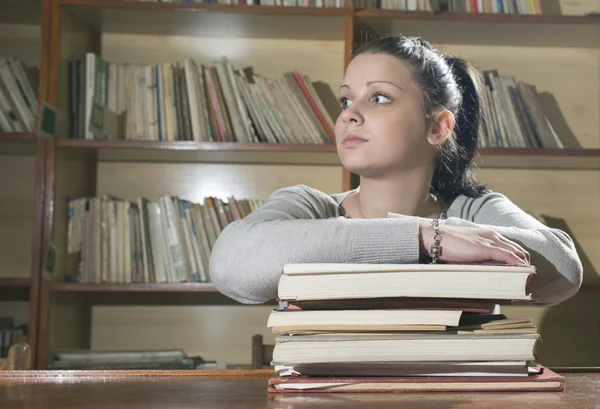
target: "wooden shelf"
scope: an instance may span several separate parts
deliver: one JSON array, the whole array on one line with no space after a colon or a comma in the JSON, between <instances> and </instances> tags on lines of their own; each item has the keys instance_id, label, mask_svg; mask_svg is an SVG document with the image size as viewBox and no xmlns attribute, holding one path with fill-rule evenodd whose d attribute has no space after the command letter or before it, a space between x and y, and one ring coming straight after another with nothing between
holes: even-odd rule
<instances>
[{"instance_id":1,"label":"wooden shelf","mask_svg":"<svg viewBox=\"0 0 600 409\"><path fill-rule=\"evenodd\" d=\"M212 283L196 283L192 282L188 283L132 283L128 284L110 283L80 283L54 282L51 287L53 292L101 292L105 293L110 292L145 293L151 292L158 293L178 293L218 292Z\"/></svg>"},{"instance_id":2,"label":"wooden shelf","mask_svg":"<svg viewBox=\"0 0 600 409\"><path fill-rule=\"evenodd\" d=\"M600 46L600 18L591 16L539 15L525 15L457 12L434 13L430 12L415 12L373 9L355 10L356 25L359 30L362 24L379 35L400 32L422 37L434 44L457 44L480 45L559 47L563 46L596 48Z\"/></svg>"},{"instance_id":3,"label":"wooden shelf","mask_svg":"<svg viewBox=\"0 0 600 409\"><path fill-rule=\"evenodd\" d=\"M349 12L343 8L296 7L191 3L143 2L127 0L60 0L59 5L64 7L98 31L106 33L123 33L161 35L184 35L214 37L294 38L332 40L343 40L344 28L344 18ZM310 24L310 30L305 29Z\"/></svg>"},{"instance_id":4,"label":"wooden shelf","mask_svg":"<svg viewBox=\"0 0 600 409\"><path fill-rule=\"evenodd\" d=\"M535 148L480 148L475 160L477 166L482 168L525 169L541 169L600 170L600 149L557 149Z\"/></svg>"},{"instance_id":5,"label":"wooden shelf","mask_svg":"<svg viewBox=\"0 0 600 409\"><path fill-rule=\"evenodd\" d=\"M53 282L49 290L56 296L77 296L90 305L130 305L134 306L149 305L239 305L239 303L223 295L210 283L174 283L170 284L156 283L111 284L103 283L96 284L92 283L75 283Z\"/></svg>"},{"instance_id":6,"label":"wooden shelf","mask_svg":"<svg viewBox=\"0 0 600 409\"><path fill-rule=\"evenodd\" d=\"M404 11L373 9L363 9L361 10L355 10L354 15L358 17L371 17L380 18L428 20L439 21L448 21L502 23L519 23L528 24L532 23L543 24L554 24L561 25L565 24L578 25L600 25L600 17L590 16L554 15L534 15L512 14L486 13L452 12L446 12Z\"/></svg>"},{"instance_id":7,"label":"wooden shelf","mask_svg":"<svg viewBox=\"0 0 600 409\"><path fill-rule=\"evenodd\" d=\"M341 166L335 145L297 144L236 143L203 142L183 141L169 142L122 140L116 141L55 139L56 146L62 150L75 152L79 150L92 152L99 161L187 162L224 163L304 164L316 164ZM477 166L484 168L552 169L600 170L600 149L557 149L535 148L481 148L476 159Z\"/></svg>"},{"instance_id":8,"label":"wooden shelf","mask_svg":"<svg viewBox=\"0 0 600 409\"><path fill-rule=\"evenodd\" d=\"M0 287L3 288L25 288L30 286L31 282L30 278L0 278Z\"/></svg>"},{"instance_id":9,"label":"wooden shelf","mask_svg":"<svg viewBox=\"0 0 600 409\"><path fill-rule=\"evenodd\" d=\"M586 285L582 285L582 286L579 291L581 293L600 293L600 284L588 284Z\"/></svg>"},{"instance_id":10,"label":"wooden shelf","mask_svg":"<svg viewBox=\"0 0 600 409\"><path fill-rule=\"evenodd\" d=\"M29 294L31 283L30 278L0 278L0 301L27 301L29 298Z\"/></svg>"},{"instance_id":11,"label":"wooden shelf","mask_svg":"<svg viewBox=\"0 0 600 409\"><path fill-rule=\"evenodd\" d=\"M36 135L29 133L0 133L0 155L33 155L35 152L35 148L37 140Z\"/></svg>"},{"instance_id":12,"label":"wooden shelf","mask_svg":"<svg viewBox=\"0 0 600 409\"><path fill-rule=\"evenodd\" d=\"M166 142L156 141L55 139L56 146L61 150L75 152L79 150L94 152L97 160L116 161L189 162L223 163L266 163L339 165L336 148L334 144L321 145L317 144L280 144L258 143L232 143L181 141Z\"/></svg>"},{"instance_id":13,"label":"wooden shelf","mask_svg":"<svg viewBox=\"0 0 600 409\"><path fill-rule=\"evenodd\" d=\"M36 135L32 133L4 133L0 132L0 143L7 142L35 142L37 139Z\"/></svg>"}]
</instances>

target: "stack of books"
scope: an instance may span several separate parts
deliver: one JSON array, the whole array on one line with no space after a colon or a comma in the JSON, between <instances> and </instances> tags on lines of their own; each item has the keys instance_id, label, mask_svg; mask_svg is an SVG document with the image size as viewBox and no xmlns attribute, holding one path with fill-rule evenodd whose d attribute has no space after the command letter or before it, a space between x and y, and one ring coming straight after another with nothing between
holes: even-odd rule
<instances>
[{"instance_id":1,"label":"stack of books","mask_svg":"<svg viewBox=\"0 0 600 409\"><path fill-rule=\"evenodd\" d=\"M272 364L278 374L269 380L268 391L273 393L304 392L505 391L560 390L564 389L564 378L535 362L534 347L540 336L531 318L509 319L497 311L499 305L532 300L526 289L527 282L536 272L535 266L478 264L370 264L305 263L285 265L278 287L279 307L271 312L267 325L276 335Z\"/></svg>"}]
</instances>

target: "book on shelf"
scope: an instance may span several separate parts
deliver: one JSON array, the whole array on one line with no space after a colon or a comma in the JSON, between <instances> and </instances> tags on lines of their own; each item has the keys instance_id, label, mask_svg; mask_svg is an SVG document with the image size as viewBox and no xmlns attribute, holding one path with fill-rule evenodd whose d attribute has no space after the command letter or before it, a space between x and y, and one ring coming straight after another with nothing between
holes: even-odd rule
<instances>
[{"instance_id":1,"label":"book on shelf","mask_svg":"<svg viewBox=\"0 0 600 409\"><path fill-rule=\"evenodd\" d=\"M510 75L501 75L495 70L482 70L483 77L485 86L479 89L482 103L481 109L484 120L480 124L480 147L538 148L551 148L560 149L564 148L562 143L539 103L535 86L523 82Z\"/></svg>"},{"instance_id":2,"label":"book on shelf","mask_svg":"<svg viewBox=\"0 0 600 409\"><path fill-rule=\"evenodd\" d=\"M21 61L11 57L0 57L0 132L5 133L17 133L34 132L36 127L36 119L38 115L38 71L37 67L27 65Z\"/></svg>"},{"instance_id":3,"label":"book on shelf","mask_svg":"<svg viewBox=\"0 0 600 409\"><path fill-rule=\"evenodd\" d=\"M55 352L49 365L49 369L54 370L188 370L195 369L199 366L206 367L215 361L206 361L199 357L190 357L183 350L177 349L155 350L99 350L75 349L77 350L59 350Z\"/></svg>"},{"instance_id":4,"label":"book on shelf","mask_svg":"<svg viewBox=\"0 0 600 409\"><path fill-rule=\"evenodd\" d=\"M526 282L536 271L534 266L484 263L464 264L380 264L301 263L284 265L278 288L279 307L272 310L267 323L276 335L271 364L277 373L267 384L270 393L300 392L356 392L508 390L560 390L564 387L562 378L535 361L534 348L540 335L531 317L509 319L497 310L496 305L527 301Z\"/></svg>"},{"instance_id":5,"label":"book on shelf","mask_svg":"<svg viewBox=\"0 0 600 409\"><path fill-rule=\"evenodd\" d=\"M208 265L211 251L219 234L229 223L243 218L261 205L262 201L251 199L237 199L231 195L226 201L216 197L206 197L201 204L164 194L154 202L140 196L136 201L124 200L107 195L96 197L81 197L69 199L67 238L67 261L65 281L84 283L157 283L210 282Z\"/></svg>"},{"instance_id":6,"label":"book on shelf","mask_svg":"<svg viewBox=\"0 0 600 409\"><path fill-rule=\"evenodd\" d=\"M543 13L542 4L542 0L353 0L353 4L354 8L377 8L385 10L412 11L445 12L491 13L498 14L521 14L538 15Z\"/></svg>"},{"instance_id":7,"label":"book on shelf","mask_svg":"<svg viewBox=\"0 0 600 409\"><path fill-rule=\"evenodd\" d=\"M255 143L294 143L329 144L334 142L333 120L308 76L291 70L276 78L266 77L255 72L249 67L243 69L235 68L225 56L211 64L200 64L190 58L180 61L143 65L110 62L91 52L83 59L69 60L69 91L70 137L78 139L118 139L164 141L201 141ZM120 118L123 124L119 132L101 135L90 129L94 104L104 107Z\"/></svg>"}]
</instances>

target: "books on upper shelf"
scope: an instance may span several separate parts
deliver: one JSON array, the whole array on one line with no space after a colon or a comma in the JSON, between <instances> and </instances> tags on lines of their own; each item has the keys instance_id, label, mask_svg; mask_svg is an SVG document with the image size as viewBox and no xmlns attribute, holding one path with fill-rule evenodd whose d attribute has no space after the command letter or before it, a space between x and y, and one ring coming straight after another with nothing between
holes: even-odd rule
<instances>
[{"instance_id":1,"label":"books on upper shelf","mask_svg":"<svg viewBox=\"0 0 600 409\"><path fill-rule=\"evenodd\" d=\"M388 10L412 11L459 12L482 13L513 14L543 14L541 0L353 0L353 4L354 8L378 8Z\"/></svg>"},{"instance_id":2,"label":"books on upper shelf","mask_svg":"<svg viewBox=\"0 0 600 409\"><path fill-rule=\"evenodd\" d=\"M301 263L285 265L278 286L279 307L271 311L267 325L276 335L271 364L278 374L269 380L268 389L271 393L300 392L364 392L504 390L562 390L563 378L535 362L534 348L539 335L532 319L528 317L510 319L496 310L496 303L504 304L530 299L525 290L528 279L537 272L534 266L493 264L379 264Z\"/></svg>"},{"instance_id":3,"label":"books on upper shelf","mask_svg":"<svg viewBox=\"0 0 600 409\"><path fill-rule=\"evenodd\" d=\"M0 57L0 132L11 133L33 132L35 130L38 107L38 74L37 67L30 67L22 62L11 57L5 58Z\"/></svg>"},{"instance_id":4,"label":"books on upper shelf","mask_svg":"<svg viewBox=\"0 0 600 409\"><path fill-rule=\"evenodd\" d=\"M481 70L486 85L479 90L482 102L482 112L484 120L480 122L480 132L479 147L543 148L556 148L560 149L564 147L538 101L535 86L522 82L509 75L501 75L495 70Z\"/></svg>"},{"instance_id":5,"label":"books on upper shelf","mask_svg":"<svg viewBox=\"0 0 600 409\"><path fill-rule=\"evenodd\" d=\"M208 265L210 253L219 234L230 222L243 218L262 204L259 200L229 198L225 201L215 197L205 197L203 203L195 203L165 194L154 201L139 197L135 202L124 200L105 195L99 197L69 198L67 241L67 261L65 281L85 283L155 283L210 282Z\"/></svg>"},{"instance_id":6,"label":"books on upper shelf","mask_svg":"<svg viewBox=\"0 0 600 409\"><path fill-rule=\"evenodd\" d=\"M296 7L310 7L333 8L344 8L346 0L175 0L176 2L189 3L217 4L238 5L252 5L273 6ZM127 0L130 1L138 1L159 2L164 0Z\"/></svg>"},{"instance_id":7,"label":"books on upper shelf","mask_svg":"<svg viewBox=\"0 0 600 409\"><path fill-rule=\"evenodd\" d=\"M277 78L268 78L250 70L234 68L225 56L210 65L197 63L191 58L181 61L144 65L108 62L95 53L87 53L84 60L74 59L69 62L70 138L92 139L99 138L160 141L186 141L294 143L328 144L334 142L333 121L308 77L296 71L287 72ZM121 124L117 135L101 135L96 137L90 129L90 124L94 117L93 102L119 115Z\"/></svg>"}]
</instances>

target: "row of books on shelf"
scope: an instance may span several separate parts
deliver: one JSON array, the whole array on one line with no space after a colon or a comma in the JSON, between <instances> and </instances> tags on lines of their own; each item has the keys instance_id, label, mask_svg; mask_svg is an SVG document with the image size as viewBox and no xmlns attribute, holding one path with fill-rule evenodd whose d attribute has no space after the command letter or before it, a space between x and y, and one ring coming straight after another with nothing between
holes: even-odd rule
<instances>
[{"instance_id":1,"label":"row of books on shelf","mask_svg":"<svg viewBox=\"0 0 600 409\"><path fill-rule=\"evenodd\" d=\"M201 204L168 195L160 196L156 202L140 197L135 201L124 200L107 195L95 197L79 197L69 199L68 220L66 281L85 283L157 283L210 282L208 265L211 251L218 236L229 223L244 218L262 204L262 200L240 199L230 196L226 201L216 197L206 197Z\"/></svg>"},{"instance_id":2,"label":"row of books on shelf","mask_svg":"<svg viewBox=\"0 0 600 409\"><path fill-rule=\"evenodd\" d=\"M517 14L542 14L541 0L353 0L353 8L376 8L390 10L413 11L431 11L438 12L442 11L457 12L484 13Z\"/></svg>"},{"instance_id":3,"label":"row of books on shelf","mask_svg":"<svg viewBox=\"0 0 600 409\"><path fill-rule=\"evenodd\" d=\"M11 346L18 343L27 342L27 324L15 325L13 317L0 317L0 358L4 358L6 357Z\"/></svg>"},{"instance_id":4,"label":"row of books on shelf","mask_svg":"<svg viewBox=\"0 0 600 409\"><path fill-rule=\"evenodd\" d=\"M129 0L133 1L164 2L197 3L208 4L248 5L279 6L292 7L310 7L333 8L344 8L346 0L170 0Z\"/></svg>"},{"instance_id":5,"label":"row of books on shelf","mask_svg":"<svg viewBox=\"0 0 600 409\"><path fill-rule=\"evenodd\" d=\"M166 141L183 140L229 142L305 143L324 144L333 142L333 121L308 76L290 70L278 78L268 78L253 72L251 68L237 69L224 57L210 65L198 64L191 58L181 61L144 65L108 62L96 53L87 53L86 59L69 61L69 102L71 138L93 139L120 139ZM90 124L94 121L96 109L107 109L119 116L123 124L114 135L90 131Z\"/></svg>"},{"instance_id":6,"label":"row of books on shelf","mask_svg":"<svg viewBox=\"0 0 600 409\"><path fill-rule=\"evenodd\" d=\"M249 70L235 69L225 56L211 65L198 64L191 58L178 62L153 65L139 65L107 62L95 53L88 53L85 60L72 60L69 65L70 125L72 139L115 139L165 141L199 141L256 143L329 144L334 142L332 108L327 109L309 78L294 71L285 73L281 78L268 78ZM511 75L501 75L495 70L482 70L485 86L481 90L483 120L480 127L480 147L553 148L560 149L564 147L540 104L535 86L520 81ZM33 71L12 57L0 60L0 132L24 132L33 130L38 103ZM93 108L99 104L125 119L118 135L100 135L91 131L90 124L93 120Z\"/></svg>"},{"instance_id":7,"label":"row of books on shelf","mask_svg":"<svg viewBox=\"0 0 600 409\"><path fill-rule=\"evenodd\" d=\"M10 133L31 132L34 130L38 109L38 71L37 67L31 67L16 59L11 57L5 58L0 57L0 132Z\"/></svg>"},{"instance_id":8,"label":"row of books on shelf","mask_svg":"<svg viewBox=\"0 0 600 409\"><path fill-rule=\"evenodd\" d=\"M371 8L376 8L392 10L421 11L445 11L487 13L520 14L542 14L541 0L351 0L352 7L356 9ZM243 5L252 5L298 7L345 8L345 0L175 0L178 2L189 3ZM136 0L143 1L160 2L165 0Z\"/></svg>"},{"instance_id":9,"label":"row of books on shelf","mask_svg":"<svg viewBox=\"0 0 600 409\"><path fill-rule=\"evenodd\" d=\"M482 112L484 119L480 124L480 147L551 148L560 149L564 147L540 104L535 86L523 82L510 75L500 75L496 70L482 70L485 86L479 90L482 102Z\"/></svg>"}]
</instances>

